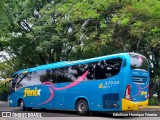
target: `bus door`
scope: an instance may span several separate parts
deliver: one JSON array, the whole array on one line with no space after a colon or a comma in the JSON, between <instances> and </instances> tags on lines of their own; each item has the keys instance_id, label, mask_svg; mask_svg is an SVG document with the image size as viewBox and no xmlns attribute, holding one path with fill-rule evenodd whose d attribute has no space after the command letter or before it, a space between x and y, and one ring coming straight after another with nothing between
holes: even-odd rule
<instances>
[{"instance_id":1,"label":"bus door","mask_svg":"<svg viewBox=\"0 0 160 120\"><path fill-rule=\"evenodd\" d=\"M8 96L9 94L8 99L8 105L10 106L14 106L12 107L16 106L16 104L12 102L14 102L11 98L10 100L10 95L14 93L15 91L15 86L16 82L14 80L10 80L12 81L9 81L8 86Z\"/></svg>"},{"instance_id":2,"label":"bus door","mask_svg":"<svg viewBox=\"0 0 160 120\"><path fill-rule=\"evenodd\" d=\"M20 75L19 73L15 79L16 83L15 88L15 93L17 100L21 98L24 100L25 106L27 106L27 107L31 105L32 103L31 104L32 98L29 97L30 92L29 94L30 90L29 92L30 88L28 86L27 88L25 84L27 83L26 78L27 78L27 74L21 73Z\"/></svg>"},{"instance_id":3,"label":"bus door","mask_svg":"<svg viewBox=\"0 0 160 120\"><path fill-rule=\"evenodd\" d=\"M8 93L9 95L15 92L15 86L16 82L12 79L13 80L9 81L8 86Z\"/></svg>"}]
</instances>

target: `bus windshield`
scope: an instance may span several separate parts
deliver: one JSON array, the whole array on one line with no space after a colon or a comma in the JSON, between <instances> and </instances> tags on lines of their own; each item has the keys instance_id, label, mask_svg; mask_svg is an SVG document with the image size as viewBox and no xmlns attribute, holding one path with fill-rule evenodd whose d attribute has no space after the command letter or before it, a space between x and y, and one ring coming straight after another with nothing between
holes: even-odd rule
<instances>
[{"instance_id":1,"label":"bus windshield","mask_svg":"<svg viewBox=\"0 0 160 120\"><path fill-rule=\"evenodd\" d=\"M136 54L130 54L130 59L131 69L138 70L144 70L148 71L148 62L146 58L140 55Z\"/></svg>"}]
</instances>

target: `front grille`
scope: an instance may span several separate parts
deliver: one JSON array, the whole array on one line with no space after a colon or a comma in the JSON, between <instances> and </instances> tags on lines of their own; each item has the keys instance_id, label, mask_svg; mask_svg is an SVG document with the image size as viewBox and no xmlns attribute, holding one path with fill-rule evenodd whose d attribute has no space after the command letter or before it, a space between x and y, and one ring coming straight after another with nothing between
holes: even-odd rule
<instances>
[{"instance_id":1,"label":"front grille","mask_svg":"<svg viewBox=\"0 0 160 120\"><path fill-rule=\"evenodd\" d=\"M132 78L133 82L140 83L145 83L147 81L147 77L145 77L133 76Z\"/></svg>"}]
</instances>

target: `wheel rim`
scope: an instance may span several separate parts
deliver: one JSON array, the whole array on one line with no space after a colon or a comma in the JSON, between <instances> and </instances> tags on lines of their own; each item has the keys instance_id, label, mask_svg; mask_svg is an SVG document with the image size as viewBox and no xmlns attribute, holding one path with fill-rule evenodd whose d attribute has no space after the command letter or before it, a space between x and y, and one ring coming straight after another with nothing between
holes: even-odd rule
<instances>
[{"instance_id":1,"label":"wheel rim","mask_svg":"<svg viewBox=\"0 0 160 120\"><path fill-rule=\"evenodd\" d=\"M22 100L20 104L20 109L23 109L23 105L24 105Z\"/></svg>"},{"instance_id":2,"label":"wheel rim","mask_svg":"<svg viewBox=\"0 0 160 120\"><path fill-rule=\"evenodd\" d=\"M78 110L81 112L87 111L85 110L87 109L85 104L84 103L80 103L78 107Z\"/></svg>"}]
</instances>

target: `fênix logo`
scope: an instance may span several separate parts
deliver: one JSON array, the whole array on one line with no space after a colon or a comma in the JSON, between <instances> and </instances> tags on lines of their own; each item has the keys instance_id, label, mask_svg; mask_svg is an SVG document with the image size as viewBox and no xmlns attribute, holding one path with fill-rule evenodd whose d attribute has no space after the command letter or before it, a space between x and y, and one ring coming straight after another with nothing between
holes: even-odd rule
<instances>
[{"instance_id":1,"label":"f\u00eanix logo","mask_svg":"<svg viewBox=\"0 0 160 120\"><path fill-rule=\"evenodd\" d=\"M147 95L147 92L145 91L141 91L141 95Z\"/></svg>"},{"instance_id":2,"label":"f\u00eanix logo","mask_svg":"<svg viewBox=\"0 0 160 120\"><path fill-rule=\"evenodd\" d=\"M24 92L24 96L22 97L31 96L40 96L41 89L37 89L36 86L34 89L26 88L25 88Z\"/></svg>"}]
</instances>

